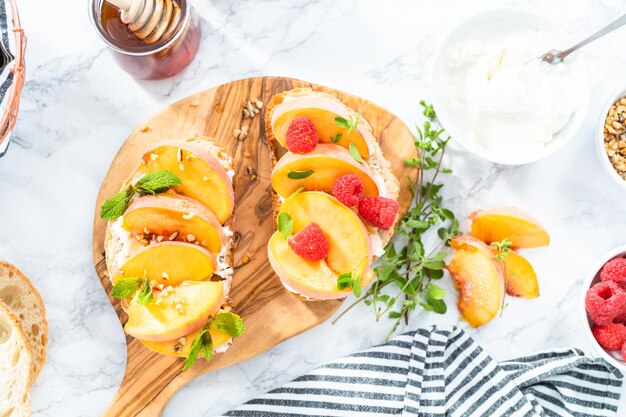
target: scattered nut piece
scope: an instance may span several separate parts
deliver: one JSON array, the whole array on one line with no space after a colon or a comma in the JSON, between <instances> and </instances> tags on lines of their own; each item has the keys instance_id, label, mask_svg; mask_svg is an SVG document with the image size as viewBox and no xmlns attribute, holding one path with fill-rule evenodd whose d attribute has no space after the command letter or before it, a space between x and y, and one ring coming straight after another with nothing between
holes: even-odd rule
<instances>
[{"instance_id":1,"label":"scattered nut piece","mask_svg":"<svg viewBox=\"0 0 626 417\"><path fill-rule=\"evenodd\" d=\"M188 214L184 214L183 213L182 218L186 220L189 220L193 219L194 215L191 213L186 213Z\"/></svg>"},{"instance_id":2,"label":"scattered nut piece","mask_svg":"<svg viewBox=\"0 0 626 417\"><path fill-rule=\"evenodd\" d=\"M246 255L242 257L242 263L245 264L249 263L250 261L250 257Z\"/></svg>"},{"instance_id":3,"label":"scattered nut piece","mask_svg":"<svg viewBox=\"0 0 626 417\"><path fill-rule=\"evenodd\" d=\"M171 234L168 239L171 241L175 240L178 237L179 233L180 232L175 232Z\"/></svg>"},{"instance_id":4,"label":"scattered nut piece","mask_svg":"<svg viewBox=\"0 0 626 417\"><path fill-rule=\"evenodd\" d=\"M139 131L146 133L144 132L149 132L151 130L149 126L145 126Z\"/></svg>"},{"instance_id":5,"label":"scattered nut piece","mask_svg":"<svg viewBox=\"0 0 626 417\"><path fill-rule=\"evenodd\" d=\"M194 235L190 233L191 234L187 234L187 238L186 236L188 242L192 242L196 240L196 239L195 235Z\"/></svg>"},{"instance_id":6,"label":"scattered nut piece","mask_svg":"<svg viewBox=\"0 0 626 417\"><path fill-rule=\"evenodd\" d=\"M626 179L626 128L625 124L626 116L626 97L624 97L614 103L610 109L606 117L604 127L604 144L605 150L610 161L617 173L624 179Z\"/></svg>"}]
</instances>

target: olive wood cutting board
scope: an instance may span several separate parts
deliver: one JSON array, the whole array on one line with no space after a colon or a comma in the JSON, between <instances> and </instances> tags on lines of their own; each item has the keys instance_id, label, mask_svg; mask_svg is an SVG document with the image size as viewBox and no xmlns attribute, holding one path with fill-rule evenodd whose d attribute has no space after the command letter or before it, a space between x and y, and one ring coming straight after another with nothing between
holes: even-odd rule
<instances>
[{"instance_id":1,"label":"olive wood cutting board","mask_svg":"<svg viewBox=\"0 0 626 417\"><path fill-rule=\"evenodd\" d=\"M411 132L403 122L390 112L369 101L343 92L294 79L277 77L257 77L227 83L201 92L173 104L153 116L131 133L114 159L101 187L97 200L93 234L93 252L96 271L123 326L127 319L118 299L111 297L111 288L104 257L104 239L106 222L99 217L100 208L104 201L119 190L123 181L137 165L145 151L165 140L198 136L211 136L233 155L236 169L236 199L235 222L236 240L234 281L230 295L234 310L243 317L247 332L236 340L225 354L216 354L209 363L201 357L189 371L182 372L184 359L166 356L153 352L127 334L127 364L121 387L103 416L125 417L130 416L154 417L159 415L171 397L188 382L205 373L244 361L266 351L281 342L325 321L340 307L342 301L305 302L293 296L284 289L268 262L266 245L273 231L273 217L270 180L271 164L264 128L264 108L253 118L242 118L243 103L257 98L266 104L274 94L299 87L305 87L331 94L362 115L371 125L375 137L380 139L383 151L401 185L400 205L402 214L408 209L411 198L408 176L417 179L415 169L405 167L403 161L417 156ZM235 137L234 130L248 127L248 135L242 140ZM243 265L244 256L249 262Z\"/></svg>"}]
</instances>

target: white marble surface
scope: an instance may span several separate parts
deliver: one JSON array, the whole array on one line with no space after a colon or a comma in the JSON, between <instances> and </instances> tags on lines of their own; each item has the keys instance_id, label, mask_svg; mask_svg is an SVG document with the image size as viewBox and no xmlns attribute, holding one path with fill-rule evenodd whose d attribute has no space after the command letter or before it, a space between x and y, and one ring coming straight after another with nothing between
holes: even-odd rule
<instances>
[{"instance_id":1,"label":"white marble surface","mask_svg":"<svg viewBox=\"0 0 626 417\"><path fill-rule=\"evenodd\" d=\"M202 89L234 79L258 75L288 75L331 86L371 99L393 111L411 125L418 115L418 99L429 97L430 64L435 48L450 25L477 11L504 5L532 9L553 20L577 39L626 11L626 2L614 0L506 1L381 1L195 0L194 5L202 17L203 39L197 59L180 75L162 82L136 82L117 67L90 25L85 1L20 2L24 26L30 39L27 52L28 78L23 94L20 116L9 154L0 160L0 259L14 262L32 277L47 303L50 334L48 361L33 391L33 416L99 416L116 392L123 373L126 357L122 330L95 274L91 258L92 217L97 190L113 156L129 132L161 107ZM542 296L534 301L511 300L505 316L478 330L469 330L495 358L501 359L559 346L574 346L593 351L582 330L579 296L581 283L595 259L626 240L626 192L609 181L595 156L593 144L600 106L610 91L624 84L626 28L584 50L590 72L591 105L583 127L573 141L554 156L533 165L515 168L494 166L455 149L449 158L455 173L447 182L446 195L460 217L475 209L497 205L516 205L533 213L547 226L554 240L549 248L525 252L539 275ZM383 341L389 324L375 323L366 307L354 311L336 325L327 323L283 343L257 358L196 380L175 396L163 416L212 416L302 374L324 362ZM411 327L459 321L455 307L445 317L422 313L413 318Z\"/></svg>"}]
</instances>

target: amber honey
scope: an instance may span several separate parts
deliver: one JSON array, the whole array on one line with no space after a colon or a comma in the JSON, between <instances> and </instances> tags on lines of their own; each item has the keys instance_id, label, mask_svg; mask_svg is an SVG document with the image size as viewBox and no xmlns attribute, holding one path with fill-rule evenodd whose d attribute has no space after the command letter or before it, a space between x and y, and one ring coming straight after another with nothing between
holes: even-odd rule
<instances>
[{"instance_id":1,"label":"amber honey","mask_svg":"<svg viewBox=\"0 0 626 417\"><path fill-rule=\"evenodd\" d=\"M109 45L118 64L130 74L139 79L162 79L175 75L184 69L194 58L198 50L201 35L197 17L193 13L186 0L172 0L180 10L179 15L176 20L171 20L171 25L162 37L152 42L147 42L140 38L122 21L120 9L102 0L93 0L93 20L103 40Z\"/></svg>"}]
</instances>

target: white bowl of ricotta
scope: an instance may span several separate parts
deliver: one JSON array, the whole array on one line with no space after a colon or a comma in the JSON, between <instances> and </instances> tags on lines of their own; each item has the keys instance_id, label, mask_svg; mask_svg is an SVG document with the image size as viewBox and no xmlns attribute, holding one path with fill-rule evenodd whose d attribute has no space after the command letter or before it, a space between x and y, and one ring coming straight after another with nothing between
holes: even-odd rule
<instances>
[{"instance_id":1,"label":"white bowl of ricotta","mask_svg":"<svg viewBox=\"0 0 626 417\"><path fill-rule=\"evenodd\" d=\"M589 88L586 70L579 56L572 54L562 64L550 65L536 59L550 49L563 49L571 45L565 35L554 25L539 15L519 10L493 10L472 17L459 25L446 37L435 56L432 82L434 107L443 126L453 139L468 151L492 162L510 165L527 164L541 159L557 151L576 134L585 117L589 99Z\"/></svg>"}]
</instances>

